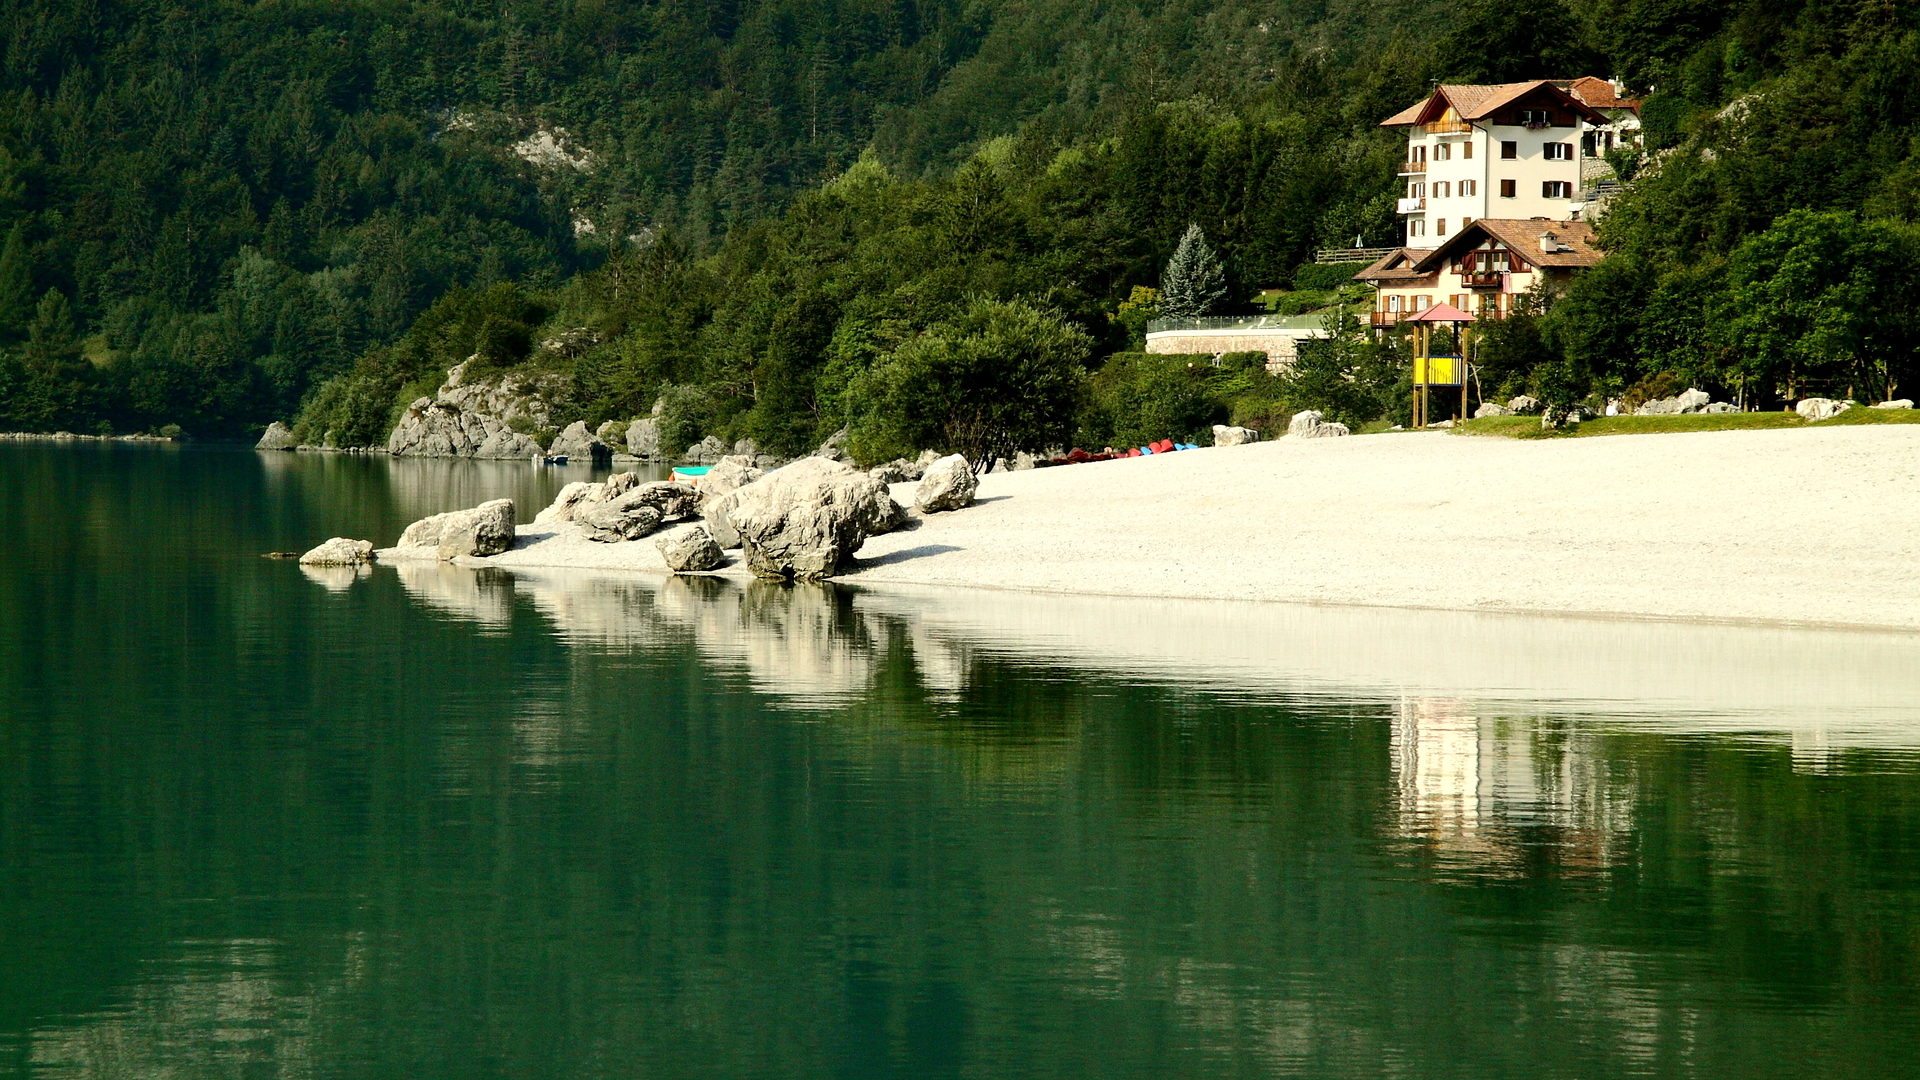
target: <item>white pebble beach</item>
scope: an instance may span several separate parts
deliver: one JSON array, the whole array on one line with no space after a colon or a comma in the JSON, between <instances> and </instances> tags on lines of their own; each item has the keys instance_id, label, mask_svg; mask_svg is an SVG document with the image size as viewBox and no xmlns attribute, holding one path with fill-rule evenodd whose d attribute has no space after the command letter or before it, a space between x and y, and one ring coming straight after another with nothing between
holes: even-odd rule
<instances>
[{"instance_id":1,"label":"white pebble beach","mask_svg":"<svg viewBox=\"0 0 1920 1080\"><path fill-rule=\"evenodd\" d=\"M1209 599L1920 629L1920 424L1526 440L1425 432L1270 442L984 476L974 507L917 518L913 528L869 539L839 580L856 583L956 586L1093 595ZM585 542L571 525L526 525L512 551L471 564L667 571L652 539L613 544ZM911 505L913 484L894 487L895 500ZM721 574L746 576L737 558Z\"/></svg>"}]
</instances>

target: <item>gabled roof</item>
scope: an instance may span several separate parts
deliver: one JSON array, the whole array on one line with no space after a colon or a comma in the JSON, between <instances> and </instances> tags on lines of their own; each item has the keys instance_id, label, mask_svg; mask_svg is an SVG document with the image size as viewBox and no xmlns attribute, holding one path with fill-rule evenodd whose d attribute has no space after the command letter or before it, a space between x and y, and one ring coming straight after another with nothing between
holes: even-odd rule
<instances>
[{"instance_id":1,"label":"gabled roof","mask_svg":"<svg viewBox=\"0 0 1920 1080\"><path fill-rule=\"evenodd\" d=\"M1534 80L1525 82L1501 84L1440 84L1427 98L1381 122L1379 126L1404 126L1433 122L1450 106L1463 121L1480 120L1530 94L1543 90L1564 107L1574 110L1593 122L1606 123L1609 119L1562 87L1549 80Z\"/></svg>"},{"instance_id":2,"label":"gabled roof","mask_svg":"<svg viewBox=\"0 0 1920 1080\"><path fill-rule=\"evenodd\" d=\"M1355 280L1380 282L1385 281L1420 279L1432 276L1433 271L1415 270L1413 266L1429 253L1427 249L1397 248L1353 276Z\"/></svg>"},{"instance_id":3,"label":"gabled roof","mask_svg":"<svg viewBox=\"0 0 1920 1080\"><path fill-rule=\"evenodd\" d=\"M1607 108L1629 109L1637 113L1641 104L1639 100L1620 97L1617 88L1610 80L1589 76L1573 80L1564 86L1575 98L1596 109Z\"/></svg>"},{"instance_id":4,"label":"gabled roof","mask_svg":"<svg viewBox=\"0 0 1920 1080\"><path fill-rule=\"evenodd\" d=\"M1488 237L1498 241L1522 261L1536 267L1585 267L1597 264L1604 256L1594 245L1594 235L1590 224L1582 221L1560 221L1541 218L1517 219L1483 219L1471 222L1439 247L1423 254L1414 267L1423 273L1437 272L1449 260L1477 247ZM1552 253L1542 251L1541 240L1550 231L1563 249Z\"/></svg>"}]
</instances>

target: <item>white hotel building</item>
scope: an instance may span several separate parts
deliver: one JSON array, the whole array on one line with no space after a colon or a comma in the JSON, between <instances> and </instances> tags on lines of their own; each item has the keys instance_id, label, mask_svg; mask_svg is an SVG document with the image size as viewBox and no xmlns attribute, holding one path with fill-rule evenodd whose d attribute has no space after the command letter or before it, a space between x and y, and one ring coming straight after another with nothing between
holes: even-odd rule
<instances>
[{"instance_id":1,"label":"white hotel building","mask_svg":"<svg viewBox=\"0 0 1920 1080\"><path fill-rule=\"evenodd\" d=\"M1382 126L1408 128L1408 152L1400 173L1407 184L1398 209L1405 219L1407 247L1433 247L1476 218L1580 220L1587 180L1610 173L1599 160L1620 141L1638 139L1637 103L1619 98L1614 84L1600 78L1585 78L1562 83L1544 80L1498 85L1439 85L1427 99L1382 122Z\"/></svg>"}]
</instances>

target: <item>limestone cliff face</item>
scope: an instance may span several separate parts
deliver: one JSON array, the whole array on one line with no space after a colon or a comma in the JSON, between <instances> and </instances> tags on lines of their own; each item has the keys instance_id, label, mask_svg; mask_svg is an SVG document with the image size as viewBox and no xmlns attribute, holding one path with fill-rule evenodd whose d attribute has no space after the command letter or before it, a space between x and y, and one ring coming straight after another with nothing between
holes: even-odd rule
<instances>
[{"instance_id":1,"label":"limestone cliff face","mask_svg":"<svg viewBox=\"0 0 1920 1080\"><path fill-rule=\"evenodd\" d=\"M422 397L413 402L389 438L386 449L393 455L523 459L543 452L536 439L513 429L552 430L546 395L557 388L558 375L533 379L511 374L489 380L465 381L471 359L449 370L447 380L432 398Z\"/></svg>"}]
</instances>

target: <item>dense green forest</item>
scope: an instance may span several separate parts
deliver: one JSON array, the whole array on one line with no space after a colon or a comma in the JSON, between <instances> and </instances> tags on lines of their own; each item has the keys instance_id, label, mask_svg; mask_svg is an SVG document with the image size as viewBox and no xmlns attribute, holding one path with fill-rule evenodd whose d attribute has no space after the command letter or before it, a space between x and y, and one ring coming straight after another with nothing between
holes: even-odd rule
<instances>
[{"instance_id":1,"label":"dense green forest","mask_svg":"<svg viewBox=\"0 0 1920 1080\"><path fill-rule=\"evenodd\" d=\"M792 452L847 424L874 455L985 423L1017 423L1028 439L1183 434L1228 417L1263 423L1304 404L1362 421L1397 409L1393 344L1338 338L1283 378L1251 365L1128 360L1172 247L1197 223L1225 262L1229 311L1246 309L1257 289L1337 285L1300 269L1318 245L1395 243L1396 135L1375 125L1440 79L1495 80L1614 72L1647 96L1651 152L1601 227L1612 256L1597 272L1486 338L1493 384L1569 399L1662 377L1745 390L1752 401L1809 386L1897 388L1913 369L1914 320L1898 309L1916 274L1904 229L1920 212L1913 74L1920 58L1911 5L1746 0L1477 0L1066 3L531 0L525 3L82 3L7 3L0 115L0 428L241 435L298 415L304 435L350 446L382 441L400 406L471 354L486 368L538 367L569 375L555 419L630 419L663 400L668 441L743 434Z\"/></svg>"}]
</instances>

